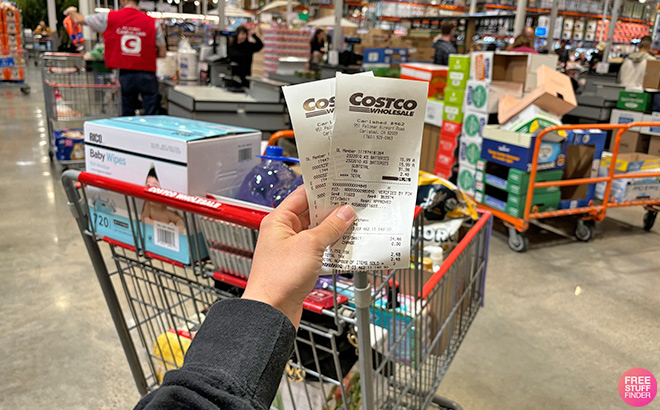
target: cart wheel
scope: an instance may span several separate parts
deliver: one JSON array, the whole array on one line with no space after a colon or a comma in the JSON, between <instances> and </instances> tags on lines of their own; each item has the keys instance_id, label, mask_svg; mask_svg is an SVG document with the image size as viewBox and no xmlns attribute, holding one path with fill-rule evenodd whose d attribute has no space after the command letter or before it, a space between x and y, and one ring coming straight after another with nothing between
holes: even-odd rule
<instances>
[{"instance_id":1,"label":"cart wheel","mask_svg":"<svg viewBox=\"0 0 660 410\"><path fill-rule=\"evenodd\" d=\"M25 95L29 95L30 93L30 87L23 87L20 89L23 94Z\"/></svg>"},{"instance_id":2,"label":"cart wheel","mask_svg":"<svg viewBox=\"0 0 660 410\"><path fill-rule=\"evenodd\" d=\"M646 211L643 218L643 229L647 231L650 231L654 225L657 215L657 211Z\"/></svg>"},{"instance_id":3,"label":"cart wheel","mask_svg":"<svg viewBox=\"0 0 660 410\"><path fill-rule=\"evenodd\" d=\"M522 233L512 228L509 228L509 237L508 244L511 249L516 252L520 252L521 253L526 251L528 246L528 240L526 236Z\"/></svg>"},{"instance_id":4,"label":"cart wheel","mask_svg":"<svg viewBox=\"0 0 660 410\"><path fill-rule=\"evenodd\" d=\"M590 241L593 237L595 229L595 223L590 220L579 220L576 226L575 231L575 236L579 241L586 242Z\"/></svg>"}]
</instances>

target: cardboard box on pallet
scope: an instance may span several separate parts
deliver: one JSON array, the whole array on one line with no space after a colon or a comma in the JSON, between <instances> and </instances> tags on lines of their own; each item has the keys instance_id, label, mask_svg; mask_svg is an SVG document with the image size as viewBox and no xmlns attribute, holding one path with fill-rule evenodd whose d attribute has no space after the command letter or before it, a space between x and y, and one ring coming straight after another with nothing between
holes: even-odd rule
<instances>
[{"instance_id":1,"label":"cardboard box on pallet","mask_svg":"<svg viewBox=\"0 0 660 410\"><path fill-rule=\"evenodd\" d=\"M147 117L124 117L85 122L84 130L86 171L139 185L156 194L173 195L184 200L197 201L192 195L206 197L207 193L223 194L232 197L246 176L260 160L255 156L259 153L261 135L259 131L167 116L151 116ZM144 238L145 250L169 259L188 264L194 256L195 248L191 249L181 213L168 208L158 209L148 202L139 201L129 215L124 197L116 193L90 187L88 191L90 222L97 233L135 247L133 232L131 228L135 218L140 218L139 228ZM206 257L206 251L203 246L202 253L199 257Z\"/></svg>"},{"instance_id":2,"label":"cardboard box on pallet","mask_svg":"<svg viewBox=\"0 0 660 410\"><path fill-rule=\"evenodd\" d=\"M636 152L643 153L648 153L651 136L643 134L637 131L633 131L627 130L621 136L619 146L619 153L632 153ZM615 143L615 134L614 132L610 141L609 152L613 151Z\"/></svg>"},{"instance_id":3,"label":"cardboard box on pallet","mask_svg":"<svg viewBox=\"0 0 660 410\"><path fill-rule=\"evenodd\" d=\"M577 107L577 102L571 82L569 77L546 66L542 66L537 69L538 81L538 87L521 99L505 95L500 98L498 106L499 107L498 118L500 124L504 124L530 106L535 105L544 111L560 117Z\"/></svg>"},{"instance_id":4,"label":"cardboard box on pallet","mask_svg":"<svg viewBox=\"0 0 660 410\"><path fill-rule=\"evenodd\" d=\"M660 156L660 136L651 136L651 137L648 150L648 154L656 156Z\"/></svg>"}]
</instances>

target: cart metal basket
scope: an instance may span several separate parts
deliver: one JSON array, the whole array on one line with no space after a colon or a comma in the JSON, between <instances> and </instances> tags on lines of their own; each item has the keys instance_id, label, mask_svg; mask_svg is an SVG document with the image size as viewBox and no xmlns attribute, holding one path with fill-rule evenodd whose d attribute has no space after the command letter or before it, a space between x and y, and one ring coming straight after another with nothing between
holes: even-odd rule
<instances>
[{"instance_id":1,"label":"cart metal basket","mask_svg":"<svg viewBox=\"0 0 660 410\"><path fill-rule=\"evenodd\" d=\"M85 161L79 155L72 157L64 156L58 150L57 139L62 130L71 129L82 129L83 122L90 120L115 117L121 114L120 105L121 101L119 84L114 73L97 72L87 70L85 61L81 54L57 53L45 53L42 62L42 76L49 137L49 156L51 160L57 160L62 166L83 166Z\"/></svg>"},{"instance_id":2,"label":"cart metal basket","mask_svg":"<svg viewBox=\"0 0 660 410\"><path fill-rule=\"evenodd\" d=\"M326 277L305 301L303 317L296 339L294 352L286 368L273 408L345 409L404 408L425 409L433 402L442 408L461 409L456 403L437 397L435 393L483 301L489 242L492 219L490 213L481 213L436 273L424 271L422 263L424 220L418 209L413 228L410 268L375 272L357 272ZM246 284L259 226L267 212L230 205L213 200L131 184L84 172L70 170L63 173L63 182L71 210L77 222L139 390L142 395L158 387L164 372L182 366L184 355L210 306L218 300L239 297ZM183 218L191 256L189 263L173 261L146 248L147 235L139 214L145 202L164 204ZM133 239L132 243L126 243L98 234L97 229L107 223L99 207L125 208ZM99 188L121 194L125 202L100 204L91 199L87 189Z\"/></svg>"}]
</instances>

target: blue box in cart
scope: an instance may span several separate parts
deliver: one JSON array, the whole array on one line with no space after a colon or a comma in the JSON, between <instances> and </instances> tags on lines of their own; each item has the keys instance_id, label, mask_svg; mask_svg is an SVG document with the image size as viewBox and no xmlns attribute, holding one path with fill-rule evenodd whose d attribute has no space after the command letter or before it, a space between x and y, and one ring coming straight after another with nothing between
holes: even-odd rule
<instances>
[{"instance_id":1,"label":"blue box in cart","mask_svg":"<svg viewBox=\"0 0 660 410\"><path fill-rule=\"evenodd\" d=\"M587 129L585 130L568 130L567 135L568 147L566 165L564 172L563 179L569 179L593 177L597 177L600 165L601 157L604 150L607 137L607 132L597 129ZM558 209L568 209L586 207L594 199L596 188L596 184L591 184L587 185L569 186L561 188L561 198ZM591 145L591 149L586 148Z\"/></svg>"},{"instance_id":2,"label":"blue box in cart","mask_svg":"<svg viewBox=\"0 0 660 410\"><path fill-rule=\"evenodd\" d=\"M483 126L483 138L481 156L484 160L496 163L527 172L531 171L532 160L536 138L536 133L530 133L502 130L499 126L493 125ZM567 140L563 131L559 131L562 135L555 133L546 134L540 147L537 171L541 171L559 169L563 169L565 165L567 146Z\"/></svg>"},{"instance_id":3,"label":"blue box in cart","mask_svg":"<svg viewBox=\"0 0 660 410\"><path fill-rule=\"evenodd\" d=\"M235 193L249 171L261 161L256 157L260 150L261 132L249 129L166 116L149 116L145 117L124 117L86 122L84 128L86 171L110 178L143 186L153 193L169 194L165 190L183 194L204 197L209 193L223 192L230 195ZM152 202L136 200L136 209L127 210L125 197L117 193L88 187L88 197L91 223L98 234L136 247L132 225L139 227L144 243L144 250L181 263L190 263L194 256L207 257L207 249L201 249L201 255L194 255L190 247L188 233L180 211Z\"/></svg>"}]
</instances>

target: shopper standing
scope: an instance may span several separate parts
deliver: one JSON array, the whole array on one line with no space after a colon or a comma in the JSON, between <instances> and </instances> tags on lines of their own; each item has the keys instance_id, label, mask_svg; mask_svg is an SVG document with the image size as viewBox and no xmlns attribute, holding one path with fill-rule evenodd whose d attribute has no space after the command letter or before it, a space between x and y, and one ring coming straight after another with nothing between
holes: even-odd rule
<instances>
[{"instance_id":1,"label":"shopper standing","mask_svg":"<svg viewBox=\"0 0 660 410\"><path fill-rule=\"evenodd\" d=\"M567 63L569 59L569 51L567 47L568 45L568 41L566 40L562 40L561 39L560 46L556 51L556 55L557 53L559 63L561 63L565 65Z\"/></svg>"},{"instance_id":2,"label":"shopper standing","mask_svg":"<svg viewBox=\"0 0 660 410\"><path fill-rule=\"evenodd\" d=\"M325 31L322 29L317 29L314 34L310 42L310 50L311 54L310 61L310 70L311 68L314 72L314 68L323 61L323 57L327 51L327 37Z\"/></svg>"},{"instance_id":3,"label":"shopper standing","mask_svg":"<svg viewBox=\"0 0 660 410\"><path fill-rule=\"evenodd\" d=\"M538 52L533 48L529 38L526 35L522 34L515 38L511 51L516 52L528 53L533 54L538 54Z\"/></svg>"},{"instance_id":4,"label":"shopper standing","mask_svg":"<svg viewBox=\"0 0 660 410\"><path fill-rule=\"evenodd\" d=\"M122 116L133 116L139 107L139 97L141 97L145 115L155 115L159 113L160 98L156 73L156 57L165 57L166 53L165 39L161 27L155 19L138 9L138 0L120 0L121 10L84 16L78 13L76 7L70 7L65 11L76 23L88 25L94 32L103 33L105 48L105 66L110 69L119 69L119 81L121 86L122 100Z\"/></svg>"},{"instance_id":5,"label":"shopper standing","mask_svg":"<svg viewBox=\"0 0 660 410\"><path fill-rule=\"evenodd\" d=\"M249 40L249 34L248 29L244 26L239 26L236 31L236 36L233 43L228 47L228 56L231 61L238 65L233 70L233 74L239 77L243 86L249 86L249 83L246 77L251 75L251 69L253 58L253 54L260 51L263 47L263 43L256 33L253 33L251 37L252 41Z\"/></svg>"},{"instance_id":6,"label":"shopper standing","mask_svg":"<svg viewBox=\"0 0 660 410\"><path fill-rule=\"evenodd\" d=\"M625 86L641 87L646 68L647 60L651 59L655 59L651 53L652 40L650 36L644 36L640 41L638 51L627 56L624 61L619 72L618 81L621 84Z\"/></svg>"},{"instance_id":7,"label":"shopper standing","mask_svg":"<svg viewBox=\"0 0 660 410\"><path fill-rule=\"evenodd\" d=\"M441 27L441 37L432 45L435 50L434 63L441 65L448 65L449 59L449 55L457 53L456 47L453 44L455 28L453 22L444 22Z\"/></svg>"}]
</instances>

